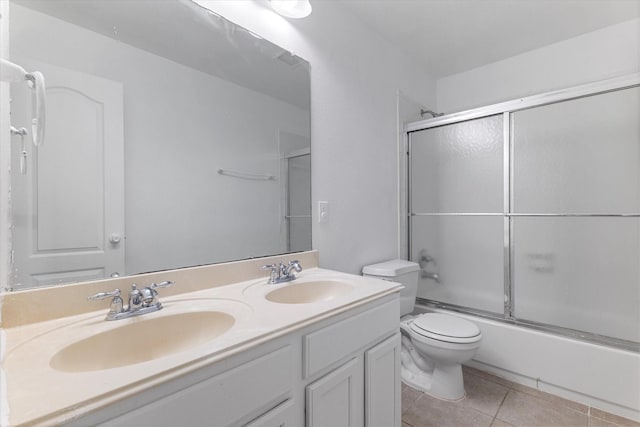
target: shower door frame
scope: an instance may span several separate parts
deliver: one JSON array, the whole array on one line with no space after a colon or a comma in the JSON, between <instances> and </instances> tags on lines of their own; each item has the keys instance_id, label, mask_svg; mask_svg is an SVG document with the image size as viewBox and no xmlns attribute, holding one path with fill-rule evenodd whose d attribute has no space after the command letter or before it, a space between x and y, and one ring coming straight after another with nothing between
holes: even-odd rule
<instances>
[{"instance_id":1,"label":"shower door frame","mask_svg":"<svg viewBox=\"0 0 640 427\"><path fill-rule=\"evenodd\" d=\"M513 258L512 231L511 217L625 217L640 218L640 213L628 214L591 214L515 213L511 212L513 205L512 177L514 173L513 164L513 138L511 130L512 114L518 111L632 88L640 86L640 72L628 75L518 99L406 124L405 129L406 152L407 156L406 181L407 204L403 213L407 218L406 232L408 258L412 260L412 218L418 216L502 216L504 224L503 258L504 262L504 310L502 315L488 311L417 297L416 302L424 306L449 310L482 317L501 322L530 328L588 342L606 345L611 347L640 352L640 343L559 326L527 320L518 319L514 316L515 294L513 272L511 266ZM502 114L503 124L503 213L415 213L412 208L411 185L411 137L412 133L428 129Z\"/></svg>"}]
</instances>

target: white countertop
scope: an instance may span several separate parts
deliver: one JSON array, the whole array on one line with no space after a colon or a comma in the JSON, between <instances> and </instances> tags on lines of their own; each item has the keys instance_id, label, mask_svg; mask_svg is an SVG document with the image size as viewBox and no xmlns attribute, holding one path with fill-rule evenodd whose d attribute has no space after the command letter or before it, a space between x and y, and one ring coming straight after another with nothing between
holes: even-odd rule
<instances>
[{"instance_id":1,"label":"white countertop","mask_svg":"<svg viewBox=\"0 0 640 427\"><path fill-rule=\"evenodd\" d=\"M8 396L10 425L31 424L50 425L74 418L84 413L103 407L167 381L226 358L270 340L357 306L399 291L400 284L316 268L300 272L296 281L277 285L267 285L264 278L250 280L162 298L162 288L159 297L164 307L161 311L115 321L105 321L106 310L91 312L8 328L4 332L5 356L2 365ZM70 344L111 329L185 312L202 310L215 310L229 313L236 319L230 330L212 340L169 355L140 363L108 369L76 372L66 372L50 367L50 360L56 353ZM282 304L269 301L264 296L273 290L295 284L321 280L332 280L349 283L350 291L325 301L301 304ZM131 341L122 346L136 346Z\"/></svg>"}]
</instances>

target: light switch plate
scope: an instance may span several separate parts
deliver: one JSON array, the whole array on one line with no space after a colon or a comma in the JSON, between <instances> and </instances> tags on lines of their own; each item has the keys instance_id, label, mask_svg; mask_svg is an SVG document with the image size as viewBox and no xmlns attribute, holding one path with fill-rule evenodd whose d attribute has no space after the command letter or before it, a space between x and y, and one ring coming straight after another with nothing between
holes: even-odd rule
<instances>
[{"instance_id":1,"label":"light switch plate","mask_svg":"<svg viewBox=\"0 0 640 427\"><path fill-rule=\"evenodd\" d=\"M329 202L327 201L318 201L318 222L321 223L327 223L329 220Z\"/></svg>"}]
</instances>

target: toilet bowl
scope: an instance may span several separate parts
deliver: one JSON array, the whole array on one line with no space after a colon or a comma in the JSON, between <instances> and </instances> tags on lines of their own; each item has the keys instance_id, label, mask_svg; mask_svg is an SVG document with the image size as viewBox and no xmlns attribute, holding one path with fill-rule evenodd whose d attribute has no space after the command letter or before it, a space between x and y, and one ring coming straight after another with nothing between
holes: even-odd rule
<instances>
[{"instance_id":1,"label":"toilet bowl","mask_svg":"<svg viewBox=\"0 0 640 427\"><path fill-rule=\"evenodd\" d=\"M402 283L405 287L400 292L401 317L400 328L402 335L401 362L401 380L408 385L438 398L449 400L458 400L464 398L465 394L462 371L462 364L472 358L480 346L482 337L480 329L474 323L453 315L438 313L427 313L419 315L409 315L414 309L419 270L418 264L403 260L393 260L364 267L362 275Z\"/></svg>"},{"instance_id":2,"label":"toilet bowl","mask_svg":"<svg viewBox=\"0 0 640 427\"><path fill-rule=\"evenodd\" d=\"M404 382L413 387L440 398L448 400L459 400L465 396L461 364L472 358L479 347L481 342L481 333L478 327L473 323L454 316L437 313L427 313L418 316L403 318L400 324L401 331L403 335L403 350L405 354L402 359L401 375Z\"/></svg>"}]
</instances>

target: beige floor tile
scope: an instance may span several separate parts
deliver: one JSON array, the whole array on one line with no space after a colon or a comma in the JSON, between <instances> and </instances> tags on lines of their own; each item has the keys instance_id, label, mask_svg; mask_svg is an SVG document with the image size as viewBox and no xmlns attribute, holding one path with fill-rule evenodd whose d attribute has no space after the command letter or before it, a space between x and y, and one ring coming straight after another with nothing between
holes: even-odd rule
<instances>
[{"instance_id":1,"label":"beige floor tile","mask_svg":"<svg viewBox=\"0 0 640 427\"><path fill-rule=\"evenodd\" d=\"M593 408L589 410L587 406L552 395L529 387L523 386L470 367L463 367L467 397L459 402L448 402L434 398L403 384L402 391L403 427L452 426L531 427L535 426L552 427L578 426L585 427L640 427L640 423Z\"/></svg>"},{"instance_id":2,"label":"beige floor tile","mask_svg":"<svg viewBox=\"0 0 640 427\"><path fill-rule=\"evenodd\" d=\"M638 422L609 413L596 408L591 408L590 414L592 418L594 418L611 423L619 426L628 427L640 427L640 422Z\"/></svg>"},{"instance_id":3,"label":"beige floor tile","mask_svg":"<svg viewBox=\"0 0 640 427\"><path fill-rule=\"evenodd\" d=\"M555 401L545 399L525 393L514 390L510 390L498 412L497 418L517 426L526 426L528 427L539 426L549 427L554 426L560 426L564 427L573 426L588 427L588 416Z\"/></svg>"},{"instance_id":4,"label":"beige floor tile","mask_svg":"<svg viewBox=\"0 0 640 427\"><path fill-rule=\"evenodd\" d=\"M445 427L463 427L467 426L490 427L493 418L477 411L452 402L443 401L424 394L410 405L403 415L403 421L414 427L428 427L432 426Z\"/></svg>"},{"instance_id":5,"label":"beige floor tile","mask_svg":"<svg viewBox=\"0 0 640 427\"><path fill-rule=\"evenodd\" d=\"M404 413L414 401L418 399L423 393L422 392L411 387L406 385L407 384L402 383L402 395L401 399L402 407L402 413Z\"/></svg>"},{"instance_id":6,"label":"beige floor tile","mask_svg":"<svg viewBox=\"0 0 640 427\"><path fill-rule=\"evenodd\" d=\"M465 375L464 380L466 396L460 403L462 406L474 409L489 416L494 417L503 401L510 388L476 375Z\"/></svg>"}]
</instances>

